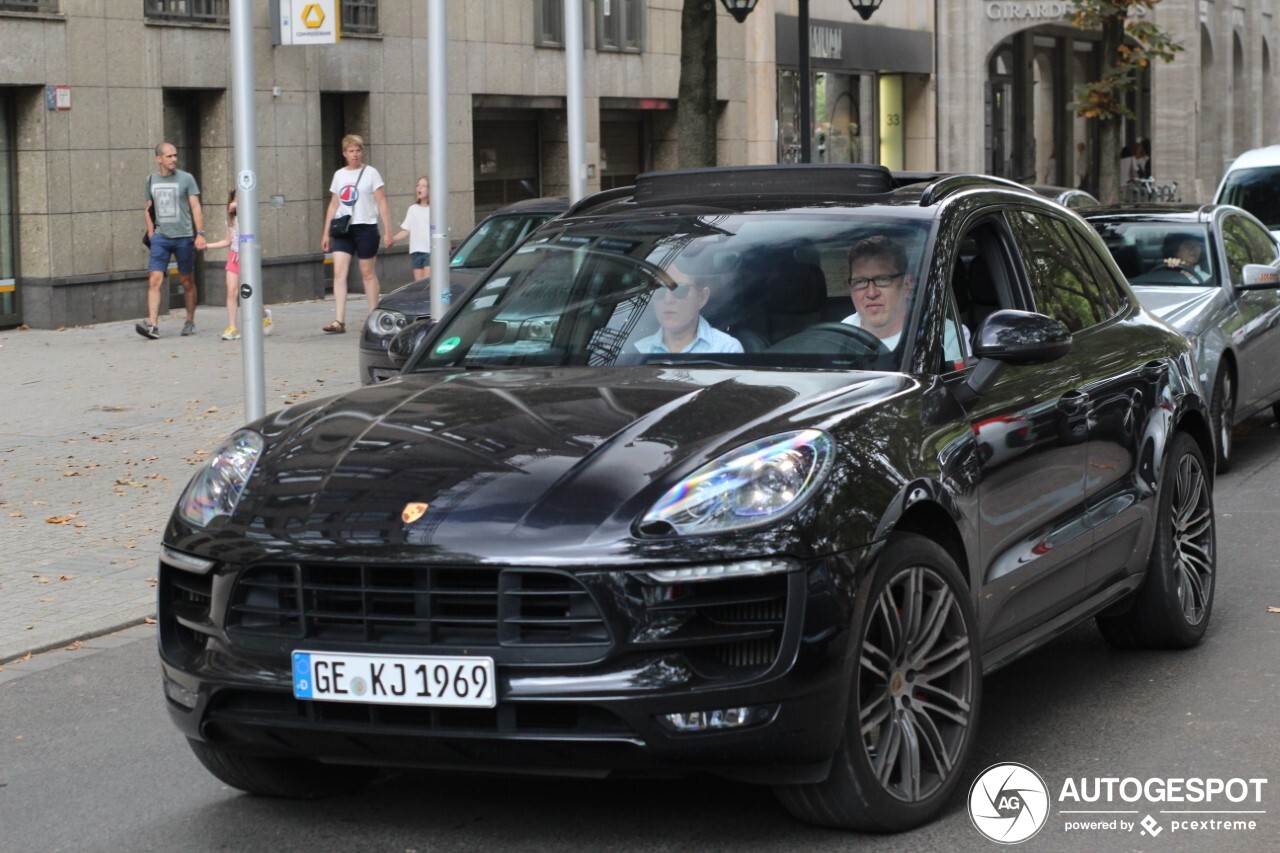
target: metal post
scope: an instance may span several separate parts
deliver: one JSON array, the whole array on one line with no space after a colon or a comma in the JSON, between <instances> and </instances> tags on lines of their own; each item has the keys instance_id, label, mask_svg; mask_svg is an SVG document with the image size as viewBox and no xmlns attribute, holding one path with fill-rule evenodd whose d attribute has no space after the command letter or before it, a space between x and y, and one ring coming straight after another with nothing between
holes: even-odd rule
<instances>
[{"instance_id":1,"label":"metal post","mask_svg":"<svg viewBox=\"0 0 1280 853\"><path fill-rule=\"evenodd\" d=\"M813 128L811 99L813 94L811 81L809 0L799 0L798 37L800 89L800 107L801 141L800 163L811 163L812 136Z\"/></svg>"},{"instance_id":2,"label":"metal post","mask_svg":"<svg viewBox=\"0 0 1280 853\"><path fill-rule=\"evenodd\" d=\"M569 162L569 203L575 203L585 195L586 162L583 105L583 51L582 0L563 0L564 21Z\"/></svg>"},{"instance_id":3,"label":"metal post","mask_svg":"<svg viewBox=\"0 0 1280 853\"><path fill-rule=\"evenodd\" d=\"M450 187L448 166L447 81L447 33L445 0L428 0L428 84L430 132L431 236L432 271L430 286L430 303L431 317L438 321L444 314L444 296L449 286L450 259L449 212Z\"/></svg>"},{"instance_id":4,"label":"metal post","mask_svg":"<svg viewBox=\"0 0 1280 853\"><path fill-rule=\"evenodd\" d=\"M256 141L256 122L252 0L232 0L230 8L230 24L232 55L232 95L235 159L237 179L237 220L239 235L240 305L246 421L254 421L265 415L262 313L263 309L261 263L261 249L259 240Z\"/></svg>"}]
</instances>

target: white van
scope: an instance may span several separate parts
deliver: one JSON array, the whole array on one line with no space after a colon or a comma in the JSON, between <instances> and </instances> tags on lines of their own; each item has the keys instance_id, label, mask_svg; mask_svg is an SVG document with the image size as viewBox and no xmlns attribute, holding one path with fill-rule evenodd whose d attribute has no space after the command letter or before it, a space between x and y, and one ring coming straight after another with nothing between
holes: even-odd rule
<instances>
[{"instance_id":1,"label":"white van","mask_svg":"<svg viewBox=\"0 0 1280 853\"><path fill-rule=\"evenodd\" d=\"M1261 220L1280 239L1280 144L1243 152L1229 167L1218 188L1215 198L1215 203L1233 204L1248 210Z\"/></svg>"}]
</instances>

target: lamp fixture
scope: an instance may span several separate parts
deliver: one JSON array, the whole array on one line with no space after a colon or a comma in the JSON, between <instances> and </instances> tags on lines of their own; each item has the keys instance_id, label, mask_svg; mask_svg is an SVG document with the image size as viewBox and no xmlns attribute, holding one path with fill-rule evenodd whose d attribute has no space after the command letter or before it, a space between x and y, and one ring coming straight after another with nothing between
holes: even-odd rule
<instances>
[{"instance_id":1,"label":"lamp fixture","mask_svg":"<svg viewBox=\"0 0 1280 853\"><path fill-rule=\"evenodd\" d=\"M757 4L758 0L721 0L722 4L738 23L743 23L745 19L753 10Z\"/></svg>"},{"instance_id":2,"label":"lamp fixture","mask_svg":"<svg viewBox=\"0 0 1280 853\"><path fill-rule=\"evenodd\" d=\"M868 20L875 11L881 6L882 0L849 0L852 9L859 14L863 21Z\"/></svg>"}]
</instances>

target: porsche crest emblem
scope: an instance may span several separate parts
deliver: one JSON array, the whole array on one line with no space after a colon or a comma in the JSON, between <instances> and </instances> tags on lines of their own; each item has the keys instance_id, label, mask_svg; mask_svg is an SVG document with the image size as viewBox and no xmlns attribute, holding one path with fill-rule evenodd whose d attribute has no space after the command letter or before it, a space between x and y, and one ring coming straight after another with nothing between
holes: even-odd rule
<instances>
[{"instance_id":1,"label":"porsche crest emblem","mask_svg":"<svg viewBox=\"0 0 1280 853\"><path fill-rule=\"evenodd\" d=\"M411 502L406 504L402 512L402 519L404 523L410 524L418 520L425 514L429 507L428 503L418 502Z\"/></svg>"}]
</instances>

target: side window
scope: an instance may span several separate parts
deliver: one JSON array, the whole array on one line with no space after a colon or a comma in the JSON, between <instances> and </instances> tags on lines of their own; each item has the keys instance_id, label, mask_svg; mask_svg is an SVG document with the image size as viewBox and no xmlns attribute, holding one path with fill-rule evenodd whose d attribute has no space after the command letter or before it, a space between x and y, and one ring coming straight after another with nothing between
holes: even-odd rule
<instances>
[{"instance_id":1,"label":"side window","mask_svg":"<svg viewBox=\"0 0 1280 853\"><path fill-rule=\"evenodd\" d=\"M1129 302L1122 287L1116 279L1111 269L1088 238L1073 229L1078 250L1085 259L1091 270L1098 285L1107 317L1115 316L1123 310Z\"/></svg>"},{"instance_id":2,"label":"side window","mask_svg":"<svg viewBox=\"0 0 1280 853\"><path fill-rule=\"evenodd\" d=\"M1247 264L1273 264L1276 259L1276 246L1270 235L1254 223L1238 215L1226 217L1222 229L1224 244L1231 281L1237 283L1243 280L1243 266Z\"/></svg>"},{"instance_id":3,"label":"side window","mask_svg":"<svg viewBox=\"0 0 1280 853\"><path fill-rule=\"evenodd\" d=\"M1051 216L1031 211L1011 211L1009 217L1020 244L1022 259L1028 275L1036 310L1061 322L1073 333L1101 322L1111 315L1098 282L1087 260L1082 254L1067 224Z\"/></svg>"},{"instance_id":4,"label":"side window","mask_svg":"<svg viewBox=\"0 0 1280 853\"><path fill-rule=\"evenodd\" d=\"M644 22L646 10L646 0L598 0L596 4L597 14L597 50L639 52L644 49Z\"/></svg>"}]
</instances>

